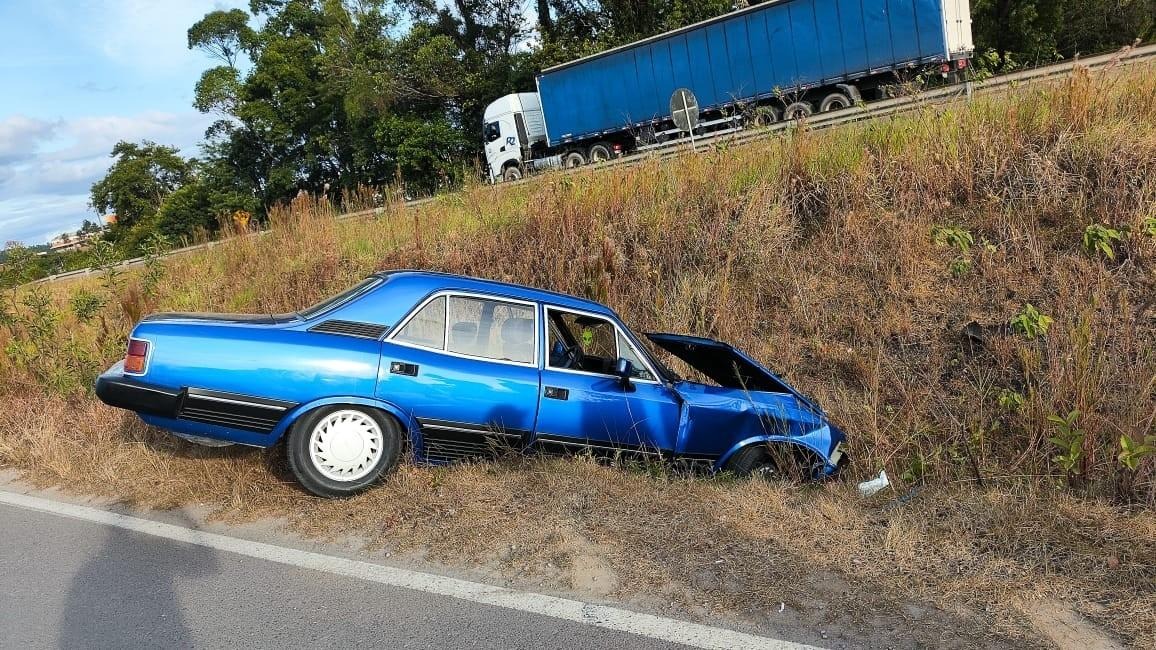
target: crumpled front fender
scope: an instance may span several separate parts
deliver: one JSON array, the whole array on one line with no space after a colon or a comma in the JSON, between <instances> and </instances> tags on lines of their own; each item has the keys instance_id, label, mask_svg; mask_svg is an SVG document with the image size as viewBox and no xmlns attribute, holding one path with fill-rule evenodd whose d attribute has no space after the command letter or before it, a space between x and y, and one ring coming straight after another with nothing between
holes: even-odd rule
<instances>
[{"instance_id":1,"label":"crumpled front fender","mask_svg":"<svg viewBox=\"0 0 1156 650\"><path fill-rule=\"evenodd\" d=\"M833 432L830 424L825 424L801 436L763 435L750 436L737 442L719 458L713 469L720 472L735 454L742 449L757 444L786 444L795 445L814 453L824 464L823 475L831 475L837 471L840 452L836 453L836 447L842 440L842 436Z\"/></svg>"}]
</instances>

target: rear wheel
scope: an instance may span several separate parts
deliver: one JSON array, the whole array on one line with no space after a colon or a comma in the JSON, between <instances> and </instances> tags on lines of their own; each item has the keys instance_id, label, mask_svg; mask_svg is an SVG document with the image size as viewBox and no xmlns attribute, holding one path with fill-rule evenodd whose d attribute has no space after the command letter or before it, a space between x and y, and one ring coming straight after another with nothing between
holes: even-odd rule
<instances>
[{"instance_id":1,"label":"rear wheel","mask_svg":"<svg viewBox=\"0 0 1156 650\"><path fill-rule=\"evenodd\" d=\"M852 101L846 94L839 92L833 92L825 97L821 102L819 108L820 112L826 112L845 109L852 105Z\"/></svg>"},{"instance_id":2,"label":"rear wheel","mask_svg":"<svg viewBox=\"0 0 1156 650\"><path fill-rule=\"evenodd\" d=\"M565 155L563 159L563 167L569 169L580 167L586 163L586 158L581 152L574 151Z\"/></svg>"},{"instance_id":3,"label":"rear wheel","mask_svg":"<svg viewBox=\"0 0 1156 650\"><path fill-rule=\"evenodd\" d=\"M771 106L762 106L756 110L754 118L754 123L756 127L765 127L777 123L780 119L780 115L778 110Z\"/></svg>"},{"instance_id":4,"label":"rear wheel","mask_svg":"<svg viewBox=\"0 0 1156 650\"><path fill-rule=\"evenodd\" d=\"M783 113L784 120L799 120L811 116L814 112L814 107L810 102L804 101L797 101L787 106Z\"/></svg>"},{"instance_id":5,"label":"rear wheel","mask_svg":"<svg viewBox=\"0 0 1156 650\"><path fill-rule=\"evenodd\" d=\"M610 160L612 156L610 144L603 142L599 142L590 147L588 160L592 163L602 162Z\"/></svg>"},{"instance_id":6,"label":"rear wheel","mask_svg":"<svg viewBox=\"0 0 1156 650\"><path fill-rule=\"evenodd\" d=\"M331 498L351 496L371 486L385 473L395 467L401 454L402 443L401 428L394 419L371 408L341 405L316 409L295 423L287 443L287 455L291 470L304 488L315 495Z\"/></svg>"},{"instance_id":7,"label":"rear wheel","mask_svg":"<svg viewBox=\"0 0 1156 650\"><path fill-rule=\"evenodd\" d=\"M504 170L502 176L503 180L509 182L518 180L522 178L522 173L520 168L514 164Z\"/></svg>"}]
</instances>

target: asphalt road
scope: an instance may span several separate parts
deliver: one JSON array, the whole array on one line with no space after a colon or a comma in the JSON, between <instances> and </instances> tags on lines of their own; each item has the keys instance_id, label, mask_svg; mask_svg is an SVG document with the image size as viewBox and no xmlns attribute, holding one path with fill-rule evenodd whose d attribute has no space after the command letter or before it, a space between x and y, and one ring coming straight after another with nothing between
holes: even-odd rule
<instances>
[{"instance_id":1,"label":"asphalt road","mask_svg":"<svg viewBox=\"0 0 1156 650\"><path fill-rule=\"evenodd\" d=\"M91 521L0 503L0 648L224 648L365 647L398 648L665 648L681 646L631 633L315 570Z\"/></svg>"},{"instance_id":2,"label":"asphalt road","mask_svg":"<svg viewBox=\"0 0 1156 650\"><path fill-rule=\"evenodd\" d=\"M0 585L0 646L16 648L197 648L375 647L394 648L656 648L673 646L638 636L475 603L298 568L60 516L0 504Z\"/></svg>"}]
</instances>

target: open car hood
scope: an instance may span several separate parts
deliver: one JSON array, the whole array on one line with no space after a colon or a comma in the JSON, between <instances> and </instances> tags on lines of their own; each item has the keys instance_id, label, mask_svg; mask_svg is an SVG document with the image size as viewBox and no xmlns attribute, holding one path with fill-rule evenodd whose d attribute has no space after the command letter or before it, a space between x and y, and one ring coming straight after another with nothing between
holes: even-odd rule
<instances>
[{"instance_id":1,"label":"open car hood","mask_svg":"<svg viewBox=\"0 0 1156 650\"><path fill-rule=\"evenodd\" d=\"M821 413L821 409L809 399L769 370L741 351L725 343L706 338L662 333L645 333L646 337L655 344L678 358L722 387L742 390L784 393L793 395L816 412Z\"/></svg>"}]
</instances>

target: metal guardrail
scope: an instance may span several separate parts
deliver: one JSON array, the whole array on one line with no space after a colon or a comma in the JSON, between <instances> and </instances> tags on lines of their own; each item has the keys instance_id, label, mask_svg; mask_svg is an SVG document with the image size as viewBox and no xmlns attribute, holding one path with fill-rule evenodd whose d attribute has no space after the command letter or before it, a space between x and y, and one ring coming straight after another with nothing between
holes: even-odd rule
<instances>
[{"instance_id":1,"label":"metal guardrail","mask_svg":"<svg viewBox=\"0 0 1156 650\"><path fill-rule=\"evenodd\" d=\"M770 137L784 130L801 127L816 130L867 120L893 116L933 106L941 106L968 100L973 96L1016 87L1027 83L1056 80L1065 77L1078 67L1094 70L1107 69L1144 62L1156 58L1156 44L1142 47L1129 47L1116 52L998 76L979 82L969 82L921 92L913 95L860 104L840 111L816 114L798 122L786 121L760 128L742 129L715 136L695 137L693 150L690 141L676 141L665 147L578 168L552 171L546 174L566 174L588 172L633 165L652 160L660 160L700 150L721 143L732 145L749 143ZM99 274L104 270L89 268L51 275L28 284L35 284ZM386 209L381 207L338 215L338 221L376 216L384 213ZM213 247L227 240L218 240L170 251L165 257L181 255ZM408 209L439 200L436 196L405 201L403 205ZM144 264L145 258L139 257L118 263L114 268L126 268ZM504 187L519 185L537 180L540 175L499 184ZM261 236L271 231L265 230L246 236Z\"/></svg>"}]
</instances>

